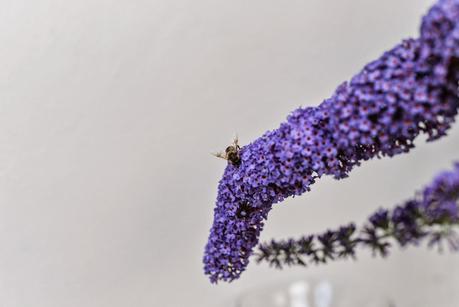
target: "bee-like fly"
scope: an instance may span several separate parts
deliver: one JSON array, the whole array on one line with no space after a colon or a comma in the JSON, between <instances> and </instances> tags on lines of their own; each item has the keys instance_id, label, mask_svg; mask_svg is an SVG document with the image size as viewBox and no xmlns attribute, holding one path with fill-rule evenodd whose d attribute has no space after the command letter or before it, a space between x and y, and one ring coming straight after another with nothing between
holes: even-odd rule
<instances>
[{"instance_id":1,"label":"bee-like fly","mask_svg":"<svg viewBox=\"0 0 459 307\"><path fill-rule=\"evenodd\" d=\"M224 154L223 152L213 153L214 156L224 159L228 161L232 164L237 166L241 163L240 156L240 147L238 144L238 140L237 135L234 139L232 144L226 148Z\"/></svg>"}]
</instances>

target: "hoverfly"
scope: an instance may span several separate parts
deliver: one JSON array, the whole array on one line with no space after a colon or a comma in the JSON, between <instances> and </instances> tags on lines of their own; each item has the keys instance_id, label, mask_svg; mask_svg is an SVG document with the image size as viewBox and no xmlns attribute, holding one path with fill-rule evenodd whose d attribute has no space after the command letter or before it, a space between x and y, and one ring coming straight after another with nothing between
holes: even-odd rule
<instances>
[{"instance_id":1,"label":"hoverfly","mask_svg":"<svg viewBox=\"0 0 459 307\"><path fill-rule=\"evenodd\" d=\"M237 166L238 165L239 165L241 161L240 156L240 147L238 143L238 139L237 135L234 139L232 144L226 148L224 152L213 153L214 156L224 159L228 161L232 164Z\"/></svg>"}]
</instances>

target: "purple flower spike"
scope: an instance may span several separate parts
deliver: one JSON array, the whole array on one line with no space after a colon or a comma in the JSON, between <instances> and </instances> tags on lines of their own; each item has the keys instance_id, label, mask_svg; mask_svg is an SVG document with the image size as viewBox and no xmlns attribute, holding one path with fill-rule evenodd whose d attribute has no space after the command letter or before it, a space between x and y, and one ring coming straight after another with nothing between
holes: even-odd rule
<instances>
[{"instance_id":1,"label":"purple flower spike","mask_svg":"<svg viewBox=\"0 0 459 307\"><path fill-rule=\"evenodd\" d=\"M452 251L459 251L459 237L455 232L459 227L459 164L456 164L453 170L439 174L432 183L414 197L391 210L380 209L371 215L368 222L357 231L354 224L343 226L335 230L328 230L321 234L304 236L299 239L288 239L259 244L258 250L255 254L257 262L267 262L272 266L280 269L286 266L306 266L311 263L319 264L340 259L356 258L356 250L370 247L374 255L388 256L390 247L396 243L400 246L417 245L426 240L429 246L438 246L440 250L446 241Z\"/></svg>"},{"instance_id":2,"label":"purple flower spike","mask_svg":"<svg viewBox=\"0 0 459 307\"><path fill-rule=\"evenodd\" d=\"M414 147L413 140L421 133L427 134L429 142L442 137L450 127L459 108L459 100L457 92L459 76L459 0L439 0L423 19L420 38L406 40L368 65L348 82L341 84L332 96L317 107L300 108L292 112L287 119L278 129L266 132L263 136L240 150L241 163L238 167L229 163L219 184L213 224L203 259L205 272L215 284L218 280L231 281L238 278L247 265L272 205L290 196L300 195L309 190L311 185L323 175L331 175L338 179L347 177L349 172L362 161L381 156L391 156L407 152Z\"/></svg>"}]
</instances>

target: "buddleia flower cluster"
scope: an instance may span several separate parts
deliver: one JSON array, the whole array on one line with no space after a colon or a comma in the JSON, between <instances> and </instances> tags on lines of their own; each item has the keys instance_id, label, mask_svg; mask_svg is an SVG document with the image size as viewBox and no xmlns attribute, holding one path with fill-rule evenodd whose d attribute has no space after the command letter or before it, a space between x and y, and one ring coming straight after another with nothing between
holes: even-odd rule
<instances>
[{"instance_id":1,"label":"buddleia flower cluster","mask_svg":"<svg viewBox=\"0 0 459 307\"><path fill-rule=\"evenodd\" d=\"M414 146L413 141L421 134L427 135L427 140L432 141L444 136L453 123L459 107L457 90L459 77L459 0L439 0L423 18L419 38L405 40L366 66L349 81L339 85L333 95L316 107L304 107L293 111L279 128L268 132L240 150L240 163L236 165L229 163L218 186L218 192L213 222L203 258L205 272L214 283L220 280L231 281L239 277L248 264L272 206L291 196L297 196L307 192L318 179L325 175L340 179L347 177L352 169L364 161L377 157L392 156L409 152Z\"/></svg>"},{"instance_id":2,"label":"buddleia flower cluster","mask_svg":"<svg viewBox=\"0 0 459 307\"><path fill-rule=\"evenodd\" d=\"M256 262L267 262L272 266L279 268L295 265L306 266L311 263L316 264L326 263L333 260L355 258L357 249L371 249L375 255L387 256L391 247L395 244L403 247L409 245L418 245L425 240L428 246L437 246L441 248L446 246L455 251L459 250L459 237L456 232L459 228L459 163L457 163L452 171L444 172L438 175L431 184L413 198L391 210L381 208L369 217L368 222L358 230L354 223L343 226L335 230L328 230L322 234L302 236L298 239L276 240L260 244L255 254Z\"/></svg>"}]
</instances>

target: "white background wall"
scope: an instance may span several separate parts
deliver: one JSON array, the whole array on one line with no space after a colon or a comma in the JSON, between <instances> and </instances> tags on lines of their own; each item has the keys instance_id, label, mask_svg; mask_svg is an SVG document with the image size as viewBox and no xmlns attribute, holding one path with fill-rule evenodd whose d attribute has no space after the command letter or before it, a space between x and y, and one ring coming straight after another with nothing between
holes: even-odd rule
<instances>
[{"instance_id":1,"label":"white background wall","mask_svg":"<svg viewBox=\"0 0 459 307\"><path fill-rule=\"evenodd\" d=\"M45 0L0 0L0 307L230 306L240 293L265 284L296 277L328 277L365 284L355 292L388 291L403 301L436 300L459 301L459 256L412 248L396 253L387 260L373 259L364 251L357 262L342 262L319 268L278 271L252 264L238 282L211 286L202 273L202 253L211 224L217 184L226 163L213 157L208 153L225 148L237 131L243 144L278 126L292 110L301 105L316 105L331 94L336 86L405 37L416 36L421 16L432 2L427 0L336 0L322 1L236 0L230 1L208 0L91 0L69 1ZM311 193L282 203L273 210L262 238L291 236L317 231L353 220L360 222L378 206L390 206L410 196L439 170L450 168L452 160L458 159L459 128L457 124L448 137L429 145L419 138L418 148L409 155L366 163L341 183L327 178L315 185ZM427 307L441 307L439 303L425 303Z\"/></svg>"}]
</instances>

